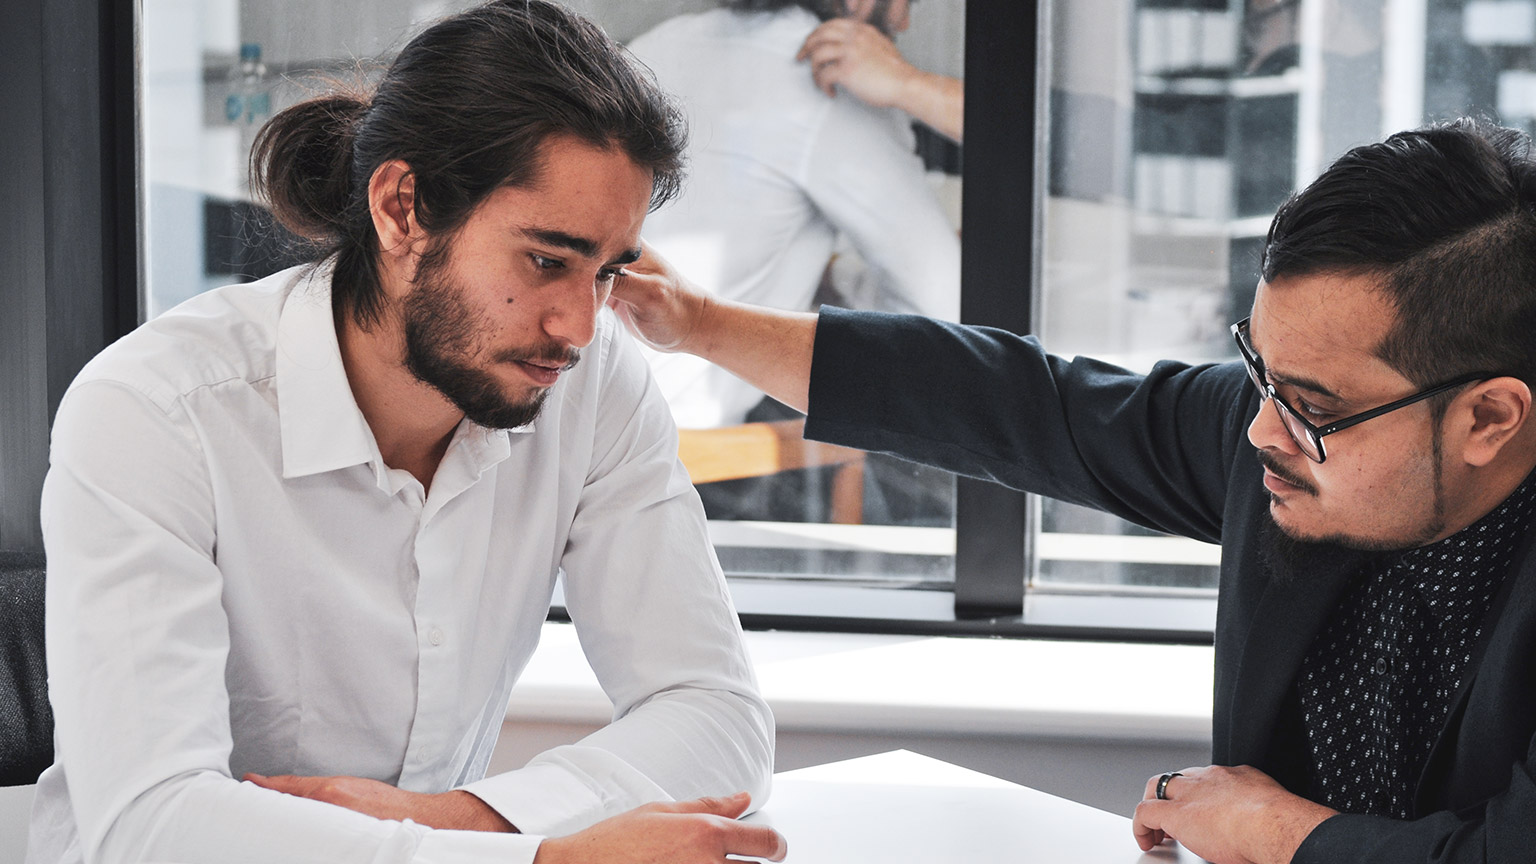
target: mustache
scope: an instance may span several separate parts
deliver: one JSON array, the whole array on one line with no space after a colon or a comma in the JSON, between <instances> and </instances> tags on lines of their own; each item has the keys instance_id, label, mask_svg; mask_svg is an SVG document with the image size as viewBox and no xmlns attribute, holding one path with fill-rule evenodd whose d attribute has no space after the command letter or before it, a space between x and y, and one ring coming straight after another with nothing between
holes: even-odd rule
<instances>
[{"instance_id":1,"label":"mustache","mask_svg":"<svg viewBox=\"0 0 1536 864\"><path fill-rule=\"evenodd\" d=\"M574 348L565 348L555 345L547 345L532 349L511 349L497 353L493 359L501 363L526 363L549 367L558 366L562 372L571 369L581 360L581 350Z\"/></svg>"},{"instance_id":2,"label":"mustache","mask_svg":"<svg viewBox=\"0 0 1536 864\"><path fill-rule=\"evenodd\" d=\"M1284 481L1296 486L1309 495L1316 496L1317 492L1316 487L1312 484L1281 464L1278 459L1268 451L1260 449L1255 452L1258 460L1268 471Z\"/></svg>"}]
</instances>

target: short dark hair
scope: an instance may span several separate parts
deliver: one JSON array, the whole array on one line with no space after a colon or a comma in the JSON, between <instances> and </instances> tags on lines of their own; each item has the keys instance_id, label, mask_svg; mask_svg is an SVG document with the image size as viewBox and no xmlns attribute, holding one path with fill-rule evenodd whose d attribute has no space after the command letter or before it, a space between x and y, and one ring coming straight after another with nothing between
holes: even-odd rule
<instances>
[{"instance_id":1,"label":"short dark hair","mask_svg":"<svg viewBox=\"0 0 1536 864\"><path fill-rule=\"evenodd\" d=\"M843 0L721 0L722 5L739 12L768 12L794 7L799 7L811 12L824 21L843 16Z\"/></svg>"},{"instance_id":2,"label":"short dark hair","mask_svg":"<svg viewBox=\"0 0 1536 864\"><path fill-rule=\"evenodd\" d=\"M1375 353L1417 385L1426 388L1464 374L1491 372L1536 382L1536 165L1527 134L1466 118L1393 135L1382 142L1353 148L1278 210L1269 232L1261 269L1265 281L1325 274L1375 277L1397 313L1393 325Z\"/></svg>"},{"instance_id":3,"label":"short dark hair","mask_svg":"<svg viewBox=\"0 0 1536 864\"><path fill-rule=\"evenodd\" d=\"M525 186L537 179L543 145L554 135L569 135L600 148L616 147L653 174L652 208L674 197L680 185L686 133L681 111L648 73L594 24L546 0L497 0L439 21L412 39L394 60L372 94L338 91L302 102L275 115L259 132L251 156L251 188L270 205L279 223L310 243L312 261L334 256L333 307L366 328L377 322L383 306L378 270L378 241L369 211L368 184L379 165L398 158L409 166L415 182L415 213L422 227L437 239L451 236L492 192L505 186Z\"/></svg>"}]
</instances>

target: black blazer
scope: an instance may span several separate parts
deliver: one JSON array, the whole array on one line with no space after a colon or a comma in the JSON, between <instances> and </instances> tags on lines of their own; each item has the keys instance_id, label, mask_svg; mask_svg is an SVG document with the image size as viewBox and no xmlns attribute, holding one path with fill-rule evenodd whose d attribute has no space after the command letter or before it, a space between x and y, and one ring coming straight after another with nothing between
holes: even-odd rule
<instances>
[{"instance_id":1,"label":"black blazer","mask_svg":"<svg viewBox=\"0 0 1536 864\"><path fill-rule=\"evenodd\" d=\"M1240 363L1191 366L1164 361L1144 376L1089 359L1068 361L1045 354L1034 338L906 316L828 309L821 312L816 337L806 434L812 438L890 454L1106 511L1150 528L1223 545L1214 656L1213 762L1258 767L1298 794L1305 795L1307 754L1294 684L1302 659L1363 559L1342 556L1306 579L1275 580L1260 560L1258 539L1269 507L1260 465L1245 430L1261 404ZM1294 862L1404 863L1536 861L1536 570L1529 539L1493 608L1470 678L1463 683L1416 788L1413 820L1344 814L1325 820L1303 843Z\"/></svg>"}]
</instances>

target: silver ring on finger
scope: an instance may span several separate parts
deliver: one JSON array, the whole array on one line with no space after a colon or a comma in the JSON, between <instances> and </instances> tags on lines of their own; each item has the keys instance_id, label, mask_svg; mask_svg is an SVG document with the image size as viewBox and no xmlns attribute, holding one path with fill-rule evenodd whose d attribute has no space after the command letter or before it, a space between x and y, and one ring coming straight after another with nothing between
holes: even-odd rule
<instances>
[{"instance_id":1,"label":"silver ring on finger","mask_svg":"<svg viewBox=\"0 0 1536 864\"><path fill-rule=\"evenodd\" d=\"M1161 775L1155 787L1155 797L1159 800L1169 800L1167 794L1167 787L1171 778L1183 776L1180 772L1165 773Z\"/></svg>"}]
</instances>

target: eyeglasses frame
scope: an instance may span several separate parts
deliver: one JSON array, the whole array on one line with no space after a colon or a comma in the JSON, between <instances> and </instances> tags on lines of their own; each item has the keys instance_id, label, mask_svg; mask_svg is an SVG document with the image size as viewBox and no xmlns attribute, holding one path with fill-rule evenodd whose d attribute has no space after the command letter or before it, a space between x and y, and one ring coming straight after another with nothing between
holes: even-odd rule
<instances>
[{"instance_id":1,"label":"eyeglasses frame","mask_svg":"<svg viewBox=\"0 0 1536 864\"><path fill-rule=\"evenodd\" d=\"M1466 384L1498 377L1495 373L1480 372L1470 373L1372 409L1320 426L1312 423L1281 397L1267 378L1267 374L1262 359L1245 338L1251 317L1234 323L1230 329L1251 382L1258 388L1263 398L1273 403L1287 433L1307 457L1320 465L1326 461L1327 455L1322 439L1327 436ZM1308 451L1308 444L1297 439L1290 423L1286 422L1286 413L1303 427L1318 455L1314 458Z\"/></svg>"}]
</instances>

